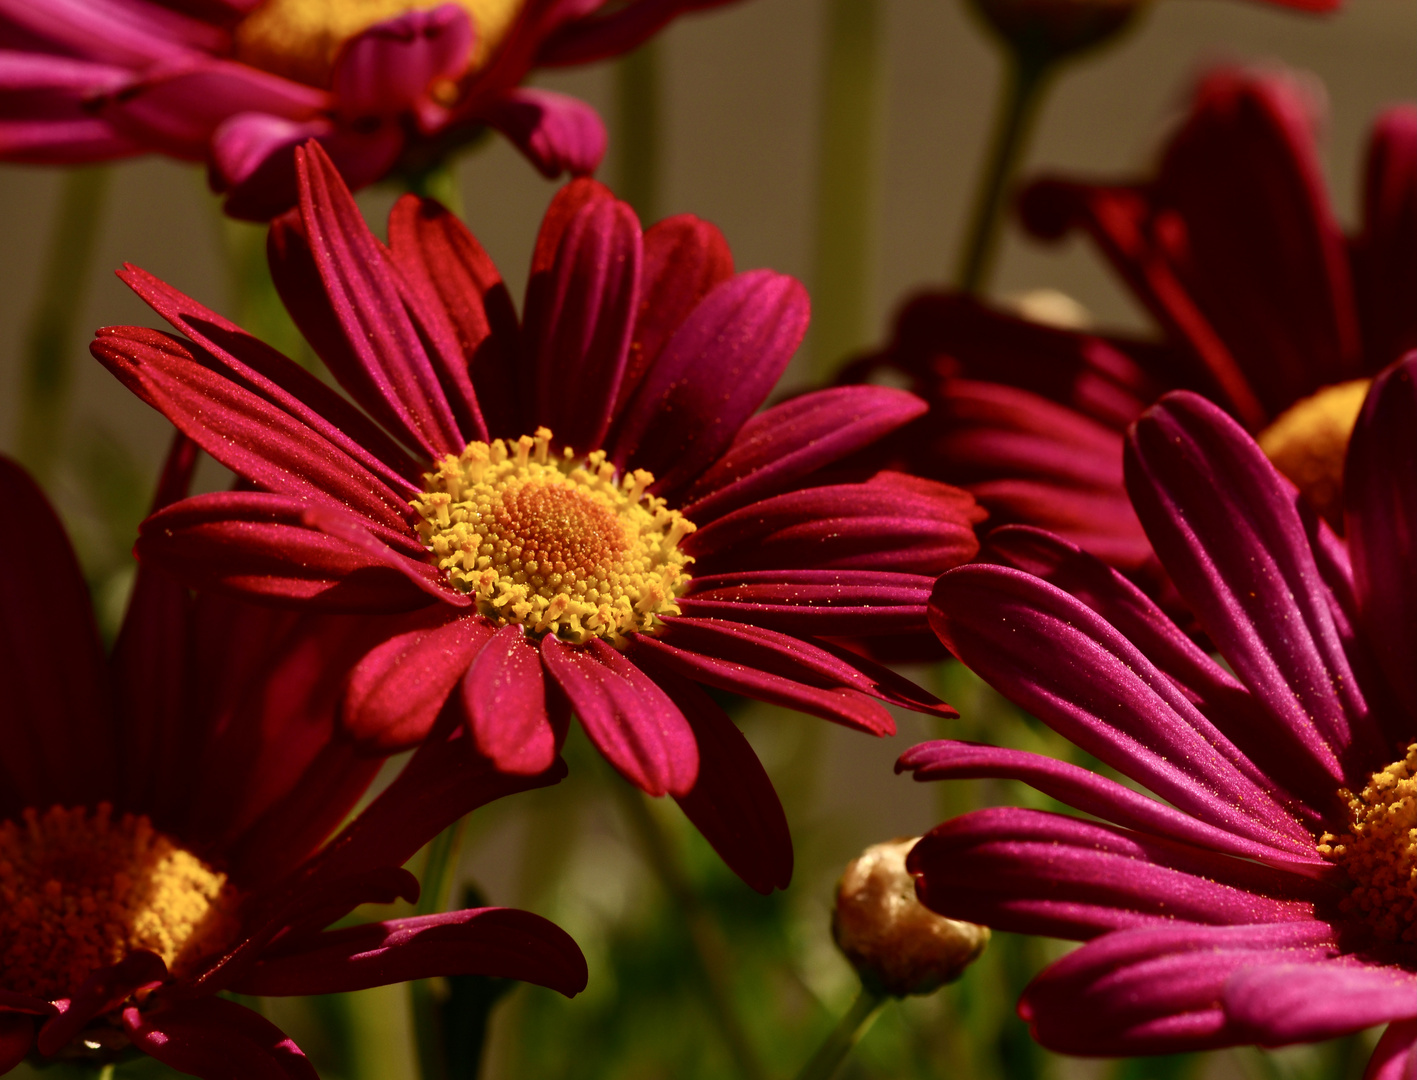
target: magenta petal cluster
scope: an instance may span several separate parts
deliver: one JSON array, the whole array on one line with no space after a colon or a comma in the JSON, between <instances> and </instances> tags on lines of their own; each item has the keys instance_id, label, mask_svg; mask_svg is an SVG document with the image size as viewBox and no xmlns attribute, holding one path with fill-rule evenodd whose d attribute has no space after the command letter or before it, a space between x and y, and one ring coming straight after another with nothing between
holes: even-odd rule
<instances>
[{"instance_id":1,"label":"magenta petal cluster","mask_svg":"<svg viewBox=\"0 0 1417 1080\"><path fill-rule=\"evenodd\" d=\"M605 151L606 130L593 109L568 95L520 86L532 68L597 61L635 47L682 12L714 5L724 0L635 0L619 5L573 0L508 0L486 4L396 2L374 6L294 0L56 0L0 0L0 160L53 164L92 163L151 151L207 164L213 189L225 196L229 215L265 221L294 203L294 150L307 139L318 139L355 189L401 166L418 171L486 126L502 132L547 176L593 172Z\"/></svg>"},{"instance_id":2,"label":"magenta petal cluster","mask_svg":"<svg viewBox=\"0 0 1417 1080\"><path fill-rule=\"evenodd\" d=\"M1291 72L1221 68L1200 81L1188 116L1167 143L1154 175L1125 182L1095 183L1054 177L1029 186L1021 202L1025 226L1042 238L1085 231L1166 334L1159 343L1039 325L956 294L930 293L915 298L902 310L889 348L855 367L854 378L886 365L909 376L914 389L932 403L931 415L897 439L900 460L914 472L964 485L988 508L993 522L1037 525L1059 534L1143 582L1156 581L1154 555L1126 498L1121 475L1121 445L1126 427L1166 390L1193 389L1221 405L1256 433L1286 409L1328 385L1372 376L1417 342L1417 107L1397 106L1378 117L1368 145L1361 229L1345 237L1326 193L1315 132L1317 121L1309 87Z\"/></svg>"},{"instance_id":3,"label":"magenta petal cluster","mask_svg":"<svg viewBox=\"0 0 1417 1080\"><path fill-rule=\"evenodd\" d=\"M33 481L16 465L0 457L0 675L5 752L0 842L6 845L5 914L0 919L0 1073L27 1057L105 1055L130 1044L180 1071L213 1080L235 1076L315 1078L315 1071L295 1044L266 1018L216 994L303 995L353 990L411 979L477 973L527 980L573 995L586 985L586 963L571 938L541 917L514 909L484 908L325 930L362 903L417 899L418 882L400 866L443 827L480 804L558 779L499 775L471 751L466 733L447 726L425 745L389 787L332 839L380 765L337 736L335 717L342 677L369 645L369 627L350 617L284 612L187 590L154 567L142 567L115 651L105 658L82 576L61 525ZM171 969L156 952L140 947L83 972L85 907L58 908L65 895L83 896L83 865L53 864L48 909L16 886L18 836L43 836L47 813L77 819L140 819L183 853L225 876L229 924L199 956L180 955ZM181 494L195 454L184 440L170 460L159 502ZM180 911L185 898L179 889L159 911ZM64 910L62 932L43 912Z\"/></svg>"},{"instance_id":4,"label":"magenta petal cluster","mask_svg":"<svg viewBox=\"0 0 1417 1080\"><path fill-rule=\"evenodd\" d=\"M943 574L932 599L931 622L960 658L1022 707L1152 796L1091 770L1028 753L957 742L923 743L900 759L920 779L1007 776L1091 815L1090 820L1009 807L977 811L944 823L923 839L909 856L922 901L942 913L1008 930L1087 942L1042 973L1026 991L1019 1010L1044 1046L1081 1055L1164 1053L1248 1043L1274 1047L1389 1024L1367 1075L1374 1080L1399 1080L1417 1069L1417 845L1413 810L1417 778L1417 352L1377 377L1351 439L1346 476L1346 543L1305 507L1240 426L1217 406L1187 391L1169 395L1137 422L1126 442L1126 482L1147 537L1221 659L1204 652L1124 577L1069 543L1036 529L1008 527L991 536L983 563Z\"/></svg>"},{"instance_id":5,"label":"magenta petal cluster","mask_svg":"<svg viewBox=\"0 0 1417 1080\"><path fill-rule=\"evenodd\" d=\"M374 238L325 153L313 144L299 151L300 210L276 221L269 240L274 278L297 323L359 409L273 350L151 276L130 267L121 276L186 338L131 327L102 330L92 350L124 383L245 481L239 490L184 499L145 522L137 553L191 582L287 604L375 615L385 639L355 667L344 694L344 728L365 745L387 752L419 743L446 705L459 714L480 751L508 773L534 776L553 765L572 710L595 745L628 780L653 795L671 794L744 880L765 891L789 879L792 852L780 803L749 745L706 688L780 704L877 735L894 731L887 703L953 715L948 707L839 642L879 634L928 634L925 606L936 575L973 557L978 508L964 491L902 474L833 471L834 465L923 412L924 403L896 389L851 387L806 394L759 412L807 329L808 299L796 280L765 270L737 273L720 232L690 215L663 220L643 234L634 213L593 180L573 181L553 200L538 238L521 319L497 271L469 231L436 203L407 196L392 210L387 247ZM612 635L571 633L577 622L526 623L532 603L460 589L431 552L420 510L432 472L509 453L506 468L549 470L557 460L590 462L605 490L635 490L636 515L656 514L689 574L639 610L644 621ZM615 576L625 523L604 523L607 506L534 485L527 498L573 499L567 518L519 502L515 559L532 543ZM467 548L479 580L496 553L491 541ZM490 529L511 503L469 513Z\"/></svg>"}]
</instances>

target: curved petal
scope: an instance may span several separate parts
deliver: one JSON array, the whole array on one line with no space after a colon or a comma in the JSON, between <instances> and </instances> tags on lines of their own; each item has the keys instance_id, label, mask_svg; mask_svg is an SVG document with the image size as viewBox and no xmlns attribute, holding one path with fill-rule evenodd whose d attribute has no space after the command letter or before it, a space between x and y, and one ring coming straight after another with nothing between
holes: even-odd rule
<instances>
[{"instance_id":1,"label":"curved petal","mask_svg":"<svg viewBox=\"0 0 1417 1080\"><path fill-rule=\"evenodd\" d=\"M299 948L259 960L234 988L241 993L275 996L296 996L343 992L437 976L482 975L519 980L551 988L569 997L585 989L588 975L584 957L571 937L550 921L528 912L507 908L480 908L378 922L324 932L301 941Z\"/></svg>"},{"instance_id":2,"label":"curved petal","mask_svg":"<svg viewBox=\"0 0 1417 1080\"><path fill-rule=\"evenodd\" d=\"M1410 1080L1417 1075L1417 1021L1408 1020L1390 1024L1378 1042L1364 1076L1364 1080Z\"/></svg>"},{"instance_id":3,"label":"curved petal","mask_svg":"<svg viewBox=\"0 0 1417 1080\"><path fill-rule=\"evenodd\" d=\"M913 395L886 387L857 386L834 388L801 395L749 417L717 459L682 494L684 516L702 525L747 504L780 493L798 480L861 449L924 414L928 406Z\"/></svg>"},{"instance_id":4,"label":"curved petal","mask_svg":"<svg viewBox=\"0 0 1417 1080\"><path fill-rule=\"evenodd\" d=\"M603 122L592 107L574 97L543 89L520 87L505 91L478 107L479 118L506 135L543 175L550 179L565 172L578 177L595 172L604 155L608 137Z\"/></svg>"},{"instance_id":5,"label":"curved petal","mask_svg":"<svg viewBox=\"0 0 1417 1080\"><path fill-rule=\"evenodd\" d=\"M684 12L715 7L730 0L635 0L607 10L603 8L585 17L570 21L541 42L535 58L538 66L577 65L607 58L627 52L646 41L662 27Z\"/></svg>"},{"instance_id":6,"label":"curved petal","mask_svg":"<svg viewBox=\"0 0 1417 1080\"><path fill-rule=\"evenodd\" d=\"M557 731L548 711L547 690L539 651L518 625L506 625L495 632L465 674L462 684L462 707L478 750L502 771L534 776L548 769L555 760L565 730Z\"/></svg>"},{"instance_id":7,"label":"curved petal","mask_svg":"<svg viewBox=\"0 0 1417 1080\"><path fill-rule=\"evenodd\" d=\"M566 646L549 634L542 639L541 656L547 670L564 691L592 742L625 778L652 796L685 794L693 788L699 767L699 755L692 727L666 693L627 658L597 637L583 647Z\"/></svg>"},{"instance_id":8,"label":"curved petal","mask_svg":"<svg viewBox=\"0 0 1417 1080\"><path fill-rule=\"evenodd\" d=\"M258 1014L234 1002L213 996L175 1002L150 1012L142 1012L136 1007L125 1008L122 1015L124 1031L137 1048L176 1070L208 1080L319 1080L318 1074L294 1042L279 1029Z\"/></svg>"},{"instance_id":9,"label":"curved petal","mask_svg":"<svg viewBox=\"0 0 1417 1080\"><path fill-rule=\"evenodd\" d=\"M1227 983L1223 997L1225 1010L1249 1040L1268 1046L1317 1041L1349 1033L1377 1024L1417 1018L1417 975L1396 965L1373 966L1304 965L1280 964L1239 970Z\"/></svg>"},{"instance_id":10,"label":"curved petal","mask_svg":"<svg viewBox=\"0 0 1417 1080\"><path fill-rule=\"evenodd\" d=\"M762 405L806 333L810 307L805 289L795 279L767 270L745 272L715 286L678 328L649 369L621 417L610 458L623 467L646 468L657 476L652 490L663 496L692 481L722 455L746 420Z\"/></svg>"},{"instance_id":11,"label":"curved petal","mask_svg":"<svg viewBox=\"0 0 1417 1080\"><path fill-rule=\"evenodd\" d=\"M465 70L473 46L474 30L468 11L454 4L445 4L426 10L415 9L383 20L361 31L343 44L335 60L331 82L339 113L352 118L373 115L396 115L428 101L429 87L437 78L454 79Z\"/></svg>"},{"instance_id":12,"label":"curved petal","mask_svg":"<svg viewBox=\"0 0 1417 1080\"><path fill-rule=\"evenodd\" d=\"M866 571L790 570L786 571L758 571L693 577L689 592L677 602L684 615L744 622L794 635L829 636L914 632L927 629L926 607L935 579L926 575Z\"/></svg>"},{"instance_id":13,"label":"curved petal","mask_svg":"<svg viewBox=\"0 0 1417 1080\"><path fill-rule=\"evenodd\" d=\"M121 0L56 0L40 5L23 0L0 0L0 17L23 36L39 39L59 52L128 67L144 67L156 63L170 62L223 49L227 35L216 25L157 4L132 5Z\"/></svg>"},{"instance_id":14,"label":"curved petal","mask_svg":"<svg viewBox=\"0 0 1417 1080\"><path fill-rule=\"evenodd\" d=\"M1408 103L1387 109L1375 123L1369 145L1364 190L1362 233L1353 244L1358 299L1363 320L1363 338L1369 370L1382 366L1417 346L1417 316L1409 299L1417 293L1417 106Z\"/></svg>"},{"instance_id":15,"label":"curved petal","mask_svg":"<svg viewBox=\"0 0 1417 1080\"><path fill-rule=\"evenodd\" d=\"M136 950L117 963L102 967L92 972L74 992L72 998L54 1003L61 1012L43 1025L36 1040L36 1047L44 1056L53 1056L75 1038L97 1016L114 1008L139 989L156 987L168 977L167 967L159 956L147 950Z\"/></svg>"},{"instance_id":16,"label":"curved petal","mask_svg":"<svg viewBox=\"0 0 1417 1080\"><path fill-rule=\"evenodd\" d=\"M913 847L906 865L918 877L917 891L922 903L949 917L984 924L1001 930L1083 940L1114 930L1160 926L1178 921L1210 925L1312 921L1316 903L1335 903L1341 890L1304 878L1183 843L1050 813L1008 807L974 811L936 827Z\"/></svg>"},{"instance_id":17,"label":"curved petal","mask_svg":"<svg viewBox=\"0 0 1417 1080\"><path fill-rule=\"evenodd\" d=\"M1171 394L1139 420L1129 438L1125 463L1128 489L1147 533L1183 598L1251 694L1304 742L1336 779L1351 779L1356 760L1375 760L1385 750L1369 707L1343 649L1323 580L1296 507L1297 495L1243 430L1216 406L1194 394Z\"/></svg>"}]
</instances>

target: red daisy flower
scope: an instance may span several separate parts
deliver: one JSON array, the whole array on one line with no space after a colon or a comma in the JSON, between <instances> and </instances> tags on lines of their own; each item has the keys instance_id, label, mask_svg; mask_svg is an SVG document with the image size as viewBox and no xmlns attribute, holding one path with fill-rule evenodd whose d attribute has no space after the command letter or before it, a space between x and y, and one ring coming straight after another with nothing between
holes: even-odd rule
<instances>
[{"instance_id":1,"label":"red daisy flower","mask_svg":"<svg viewBox=\"0 0 1417 1080\"><path fill-rule=\"evenodd\" d=\"M0 0L0 160L61 164L101 161L152 151L208 164L213 189L227 195L226 210L234 216L262 221L291 206L295 198L293 150L312 136L325 146L352 187L364 186L398 167L423 168L489 126L503 132L547 176L593 172L605 151L606 133L594 109L567 95L519 86L533 68L593 62L633 49L682 12L713 6L726 0L630 0L605 13L606 0L460 0L435 6L416 0L316 3L305 0Z\"/></svg>"},{"instance_id":2,"label":"red daisy flower","mask_svg":"<svg viewBox=\"0 0 1417 1080\"><path fill-rule=\"evenodd\" d=\"M634 213L593 180L572 182L552 202L537 243L521 326L498 274L471 234L438 204L408 196L392 210L388 248L376 241L324 153L313 143L299 153L300 210L277 221L269 238L273 275L295 320L364 414L283 357L152 277L129 267L121 276L189 340L137 328L103 329L92 350L122 381L257 489L189 498L147 520L138 554L202 585L331 610L405 614L351 675L343 721L354 737L388 751L422 740L450 693L479 749L507 772L534 776L552 764L572 708L594 744L628 780L655 796L670 792L735 870L762 891L788 882L792 851L780 805L755 755L704 686L792 707L878 735L894 731L885 702L952 715L948 707L829 638L922 631L934 575L975 555L973 499L956 488L895 473L835 474L829 466L925 410L916 397L884 388L841 388L803 396L758 413L807 328L807 297L796 280L765 270L733 274L731 255L716 228L688 215L662 221L642 236Z\"/></svg>"},{"instance_id":3,"label":"red daisy flower","mask_svg":"<svg viewBox=\"0 0 1417 1080\"><path fill-rule=\"evenodd\" d=\"M1188 117L1168 143L1154 178L1120 185L1046 179L1029 187L1022 200L1024 223L1039 236L1056 237L1083 227L1167 333L1163 345L1037 325L952 294L920 295L902 310L890 348L851 369L857 379L885 366L905 373L933 411L895 442L902 462L917 473L961 484L977 496L995 522L1032 524L1051 529L1126 572L1146 578L1156 563L1122 487L1121 452L1124 429L1167 389L1184 388L1204 393L1242 421L1281 468L1341 528L1341 456L1368 379L1417 342L1417 108L1402 106L1385 113L1374 127L1369 148L1363 225L1356 237L1345 238L1328 203L1315 144L1312 94L1292 75L1221 69L1201 81Z\"/></svg>"},{"instance_id":4,"label":"red daisy flower","mask_svg":"<svg viewBox=\"0 0 1417 1080\"><path fill-rule=\"evenodd\" d=\"M932 624L961 658L1014 701L1155 798L1084 768L1023 752L955 742L924 743L899 762L921 779L979 776L1014 778L1093 816L1090 820L1010 807L978 811L940 825L909 856L922 901L943 914L1007 930L1087 941L1041 974L1026 991L1019 1010L1044 1046L1079 1055L1165 1053L1251 1043L1270 1046L1323 1039L1388 1022L1367 1076L1395 1080L1417 1069L1417 508L1417 352L1378 376L1353 433L1345 479L1347 544L1313 514L1249 436L1217 406L1187 391L1171 395L1141 418L1128 437L1125 475L1134 506L1160 559L1225 663L1205 653L1118 572L1049 533L1017 526L996 531L985 549L991 562L943 574L931 603Z\"/></svg>"},{"instance_id":5,"label":"red daisy flower","mask_svg":"<svg viewBox=\"0 0 1417 1080\"><path fill-rule=\"evenodd\" d=\"M298 1046L263 1017L215 994L222 990L261 995L323 994L433 976L480 973L524 979L573 995L586 985L586 964L574 942L553 924L527 912L490 907L324 930L361 903L417 899L418 882L400 866L447 823L497 797L559 779L508 777L469 752L466 735L445 726L371 805L322 848L370 783L379 764L334 736L341 677L369 645L368 627L349 617L282 612L186 590L154 567L142 567L114 655L105 659L82 577L62 527L40 491L19 467L0 456L0 676L7 705L0 713L6 741L0 839L0 1074L30 1055L106 1061L130 1045L185 1073L214 1079L238 1076L316 1077ZM160 501L181 494L195 454L185 439L168 464Z\"/></svg>"}]
</instances>

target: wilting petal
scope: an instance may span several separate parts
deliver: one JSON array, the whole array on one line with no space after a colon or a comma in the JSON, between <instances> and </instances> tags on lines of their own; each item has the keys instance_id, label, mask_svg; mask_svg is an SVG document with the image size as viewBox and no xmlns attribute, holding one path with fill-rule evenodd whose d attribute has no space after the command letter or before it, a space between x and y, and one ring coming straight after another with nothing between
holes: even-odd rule
<instances>
[{"instance_id":1,"label":"wilting petal","mask_svg":"<svg viewBox=\"0 0 1417 1080\"><path fill-rule=\"evenodd\" d=\"M500 770L516 774L535 775L545 771L555 761L560 733L556 731L548 712L547 691L539 650L528 640L520 625L509 625L497 630L464 676L462 687L462 706L479 752L497 765Z\"/></svg>"},{"instance_id":2,"label":"wilting petal","mask_svg":"<svg viewBox=\"0 0 1417 1080\"><path fill-rule=\"evenodd\" d=\"M317 1072L292 1040L262 1016L234 1002L214 997L203 997L169 1004L147 1013L131 1006L123 1011L123 1028L136 1047L179 1072L191 1074L205 1080L319 1080Z\"/></svg>"},{"instance_id":3,"label":"wilting petal","mask_svg":"<svg viewBox=\"0 0 1417 1080\"><path fill-rule=\"evenodd\" d=\"M1312 920L1316 902L1336 902L1340 890L1295 875L1186 844L1055 814L1009 807L975 811L938 826L917 843L907 861L923 903L942 914L1008 931L1086 940L1111 930L1164 925L1177 921L1214 925Z\"/></svg>"},{"instance_id":4,"label":"wilting petal","mask_svg":"<svg viewBox=\"0 0 1417 1080\"><path fill-rule=\"evenodd\" d=\"M722 454L684 493L684 514L700 526L744 505L781 492L804 477L855 452L923 414L928 406L914 395L884 387L862 386L828 389L798 396L748 418Z\"/></svg>"},{"instance_id":5,"label":"wilting petal","mask_svg":"<svg viewBox=\"0 0 1417 1080\"><path fill-rule=\"evenodd\" d=\"M1329 1039L1377 1024L1417 1017L1417 975L1396 965L1301 965L1281 964L1238 971L1225 987L1224 1006L1248 1040L1269 1046Z\"/></svg>"},{"instance_id":6,"label":"wilting petal","mask_svg":"<svg viewBox=\"0 0 1417 1080\"><path fill-rule=\"evenodd\" d=\"M426 737L449 695L493 636L492 626L479 616L457 609L442 608L418 620L422 625L391 637L367 654L351 672L341 712L341 726L346 734L368 749L387 754L415 746Z\"/></svg>"},{"instance_id":7,"label":"wilting petal","mask_svg":"<svg viewBox=\"0 0 1417 1080\"><path fill-rule=\"evenodd\" d=\"M549 987L571 997L586 987L587 968L579 947L563 930L538 915L510 908L480 908L378 922L320 933L305 940L297 950L259 961L237 985L238 992L271 996L298 996L350 991L437 976L480 975L519 980Z\"/></svg>"},{"instance_id":8,"label":"wilting petal","mask_svg":"<svg viewBox=\"0 0 1417 1080\"><path fill-rule=\"evenodd\" d=\"M479 107L480 118L507 136L548 179L565 172L579 177L594 172L605 154L607 139L605 127L594 109L575 98L549 90L524 87L506 91Z\"/></svg>"},{"instance_id":9,"label":"wilting petal","mask_svg":"<svg viewBox=\"0 0 1417 1080\"><path fill-rule=\"evenodd\" d=\"M1040 1043L1055 1051L1076 1054L1156 1054L1232 1045L1243 1040L1222 1004L1225 985L1237 969L1254 965L1304 962L1320 966L1338 951L1329 926L1313 921L1221 927L1180 925L1120 931L1096 939L1049 967L1025 991L1018 1008Z\"/></svg>"},{"instance_id":10,"label":"wilting petal","mask_svg":"<svg viewBox=\"0 0 1417 1080\"><path fill-rule=\"evenodd\" d=\"M541 655L548 671L564 691L591 740L624 777L649 794L659 796L669 792L679 797L693 788L700 763L693 730L672 700L627 658L597 637L581 648L563 645L550 634L542 640Z\"/></svg>"},{"instance_id":11,"label":"wilting petal","mask_svg":"<svg viewBox=\"0 0 1417 1080\"><path fill-rule=\"evenodd\" d=\"M610 457L620 465L649 469L657 477L653 490L663 496L691 482L724 452L745 422L763 403L802 340L810 316L806 290L794 279L765 269L741 274L716 286L686 319L665 346L626 408Z\"/></svg>"}]
</instances>

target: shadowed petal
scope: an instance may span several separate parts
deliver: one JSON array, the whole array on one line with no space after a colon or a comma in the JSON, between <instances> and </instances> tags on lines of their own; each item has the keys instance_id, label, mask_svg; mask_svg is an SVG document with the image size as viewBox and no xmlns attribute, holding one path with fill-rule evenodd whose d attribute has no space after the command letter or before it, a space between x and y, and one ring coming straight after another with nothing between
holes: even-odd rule
<instances>
[{"instance_id":1,"label":"shadowed petal","mask_svg":"<svg viewBox=\"0 0 1417 1080\"><path fill-rule=\"evenodd\" d=\"M319 1080L317 1072L292 1040L262 1016L234 1002L214 997L203 997L169 1004L159 1010L143 1013L133 1006L123 1010L123 1028L135 1046L173 1069L207 1080Z\"/></svg>"},{"instance_id":2,"label":"shadowed petal","mask_svg":"<svg viewBox=\"0 0 1417 1080\"><path fill-rule=\"evenodd\" d=\"M23 1013L0 1013L0 1075L17 1067L28 1055L34 1043L34 1020Z\"/></svg>"},{"instance_id":3,"label":"shadowed petal","mask_svg":"<svg viewBox=\"0 0 1417 1080\"><path fill-rule=\"evenodd\" d=\"M508 625L496 630L465 675L462 685L462 707L479 752L497 765L500 770L516 774L537 775L553 764L564 731L557 731L548 712L547 691L539 651L518 625Z\"/></svg>"},{"instance_id":4,"label":"shadowed petal","mask_svg":"<svg viewBox=\"0 0 1417 1080\"><path fill-rule=\"evenodd\" d=\"M55 1002L61 1013L43 1025L36 1040L36 1047L44 1056L53 1056L70 1042L99 1014L112 1009L141 988L151 988L166 980L169 972L162 959L151 951L140 949L131 952L118 963L102 967L88 975L67 1001Z\"/></svg>"},{"instance_id":5,"label":"shadowed petal","mask_svg":"<svg viewBox=\"0 0 1417 1080\"><path fill-rule=\"evenodd\" d=\"M1364 191L1364 229L1353 245L1357 291L1363 323L1363 340L1370 368L1386 364L1417 345L1417 314L1410 299L1417 294L1417 107L1407 103L1387 110L1375 123L1369 146Z\"/></svg>"},{"instance_id":6,"label":"shadowed petal","mask_svg":"<svg viewBox=\"0 0 1417 1080\"><path fill-rule=\"evenodd\" d=\"M1278 964L1238 971L1225 987L1224 1006L1248 1040L1267 1046L1316 1041L1356 1031L1380 1023L1417 1018L1417 975L1394 964L1378 966L1299 965Z\"/></svg>"},{"instance_id":7,"label":"shadowed petal","mask_svg":"<svg viewBox=\"0 0 1417 1080\"><path fill-rule=\"evenodd\" d=\"M1378 1042L1364 1076L1364 1080L1410 1080L1417 1075L1417 1021L1407 1020L1390 1024Z\"/></svg>"},{"instance_id":8,"label":"shadowed petal","mask_svg":"<svg viewBox=\"0 0 1417 1080\"><path fill-rule=\"evenodd\" d=\"M479 117L508 137L549 180L565 172L579 176L595 172L604 155L608 138L604 124L591 106L571 96L544 89L521 87L506 91L478 107Z\"/></svg>"},{"instance_id":9,"label":"shadowed petal","mask_svg":"<svg viewBox=\"0 0 1417 1080\"><path fill-rule=\"evenodd\" d=\"M757 571L694 577L687 595L679 599L678 606L685 615L745 622L790 634L813 636L843 636L855 634L903 633L926 629L926 605L935 581L931 576L868 571L790 570L782 571Z\"/></svg>"},{"instance_id":10,"label":"shadowed petal","mask_svg":"<svg viewBox=\"0 0 1417 1080\"><path fill-rule=\"evenodd\" d=\"M651 795L683 795L693 788L700 765L693 729L673 701L631 661L597 637L581 648L569 647L548 634L542 641L541 654L547 670L566 694L590 739L625 778Z\"/></svg>"},{"instance_id":11,"label":"shadowed petal","mask_svg":"<svg viewBox=\"0 0 1417 1080\"><path fill-rule=\"evenodd\" d=\"M585 960L575 942L556 925L533 913L507 908L480 908L385 921L324 932L306 939L297 950L260 960L236 987L239 992L258 995L295 996L344 992L437 976L482 975L519 980L554 989L569 997L584 989L588 978Z\"/></svg>"}]
</instances>

